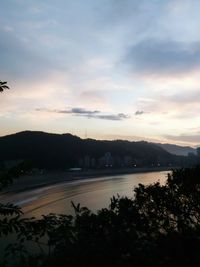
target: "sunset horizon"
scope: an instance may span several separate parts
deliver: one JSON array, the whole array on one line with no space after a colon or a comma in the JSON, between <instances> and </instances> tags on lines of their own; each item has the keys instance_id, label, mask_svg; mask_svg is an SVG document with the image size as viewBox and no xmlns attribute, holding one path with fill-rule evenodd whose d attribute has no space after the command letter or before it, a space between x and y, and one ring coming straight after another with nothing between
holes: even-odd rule
<instances>
[{"instance_id":1,"label":"sunset horizon","mask_svg":"<svg viewBox=\"0 0 200 267\"><path fill-rule=\"evenodd\" d=\"M199 17L200 3L196 1L181 0L157 1L114 1L67 1L49 2L16 0L1 3L0 39L0 69L2 81L7 81L10 89L1 95L0 102L0 136L29 129L33 130L60 133L69 132L84 138L86 130L89 138L104 139L149 140L153 142L169 143L181 145L198 146L200 142L199 99L200 42L199 31L200 21Z\"/></svg>"}]
</instances>

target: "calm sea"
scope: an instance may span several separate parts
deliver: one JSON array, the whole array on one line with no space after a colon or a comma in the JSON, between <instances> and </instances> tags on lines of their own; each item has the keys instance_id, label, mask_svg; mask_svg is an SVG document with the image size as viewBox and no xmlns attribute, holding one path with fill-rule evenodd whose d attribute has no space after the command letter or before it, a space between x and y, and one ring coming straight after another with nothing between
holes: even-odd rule
<instances>
[{"instance_id":1,"label":"calm sea","mask_svg":"<svg viewBox=\"0 0 200 267\"><path fill-rule=\"evenodd\" d=\"M110 198L114 195L133 197L133 190L139 183L148 184L158 181L162 184L166 181L168 171L163 172L155 172L131 174L95 178L91 179L86 179L56 184L49 186L45 186L41 188L28 191L25 192L13 193L6 196L6 201L8 201L17 204L22 207L26 217L32 216L39 217L43 214L54 213L72 213L71 200L76 204L80 203L82 206L86 206L92 210L95 211L101 208L109 206Z\"/></svg>"}]
</instances>

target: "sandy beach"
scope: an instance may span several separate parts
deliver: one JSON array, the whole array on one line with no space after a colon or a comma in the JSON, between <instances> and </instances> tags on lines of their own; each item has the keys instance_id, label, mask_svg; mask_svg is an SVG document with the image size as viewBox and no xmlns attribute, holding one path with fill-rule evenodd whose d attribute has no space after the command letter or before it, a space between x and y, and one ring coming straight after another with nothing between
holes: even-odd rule
<instances>
[{"instance_id":1,"label":"sandy beach","mask_svg":"<svg viewBox=\"0 0 200 267\"><path fill-rule=\"evenodd\" d=\"M2 194L9 192L16 192L30 190L34 188L36 188L44 186L58 183L68 181L78 180L92 178L117 175L123 174L140 173L146 172L165 171L171 170L171 168L167 167L158 167L156 168L136 168L116 169L94 170L80 171L76 172L62 171L46 171L42 174L31 174L22 176L19 178L14 180L13 184L5 188L1 193Z\"/></svg>"}]
</instances>

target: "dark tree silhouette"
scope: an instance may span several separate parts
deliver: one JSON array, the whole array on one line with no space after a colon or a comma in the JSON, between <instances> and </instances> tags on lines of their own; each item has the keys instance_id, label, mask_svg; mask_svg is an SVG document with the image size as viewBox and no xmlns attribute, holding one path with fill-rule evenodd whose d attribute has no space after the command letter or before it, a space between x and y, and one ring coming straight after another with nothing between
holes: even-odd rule
<instances>
[{"instance_id":1,"label":"dark tree silhouette","mask_svg":"<svg viewBox=\"0 0 200 267\"><path fill-rule=\"evenodd\" d=\"M3 81L0 80L0 92L3 92L5 89L9 89L8 85L7 87L7 82Z\"/></svg>"},{"instance_id":2,"label":"dark tree silhouette","mask_svg":"<svg viewBox=\"0 0 200 267\"><path fill-rule=\"evenodd\" d=\"M199 199L200 193L200 167L175 170L170 174L165 185L161 185L157 183L145 186L140 183L134 190L133 198L123 197L113 197L108 208L104 208L94 213L85 207L73 204L75 216L50 214L38 220L32 219L25 219L21 217L20 213L5 227L1 234L16 233L16 242L8 246L6 251L13 261L15 258L15 265L7 265L5 266L36 267L50 267L63 266L78 267L84 266L91 267L100 267L104 266L115 267L135 267L139 266L146 267L152 266L157 267L180 266L195 267L200 266L200 203ZM6 225L2 221L2 226ZM16 210L15 214L20 211Z\"/></svg>"}]
</instances>

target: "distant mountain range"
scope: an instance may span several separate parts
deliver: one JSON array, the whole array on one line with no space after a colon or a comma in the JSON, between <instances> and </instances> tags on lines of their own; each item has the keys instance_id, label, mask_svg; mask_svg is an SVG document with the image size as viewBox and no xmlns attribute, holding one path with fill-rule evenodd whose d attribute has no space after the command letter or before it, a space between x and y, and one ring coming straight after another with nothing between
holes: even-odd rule
<instances>
[{"instance_id":1,"label":"distant mountain range","mask_svg":"<svg viewBox=\"0 0 200 267\"><path fill-rule=\"evenodd\" d=\"M0 137L0 162L23 159L24 160L30 160L35 167L50 168L61 168L80 167L84 168L129 167L136 166L140 167L149 166L172 166L183 165L189 161L186 157L174 155L170 152L178 153L175 151L185 151L187 149L177 146L156 144L143 141L137 142L132 142L119 140L113 141L101 141L90 139L82 139L76 136L69 134L53 134L35 131L25 131L14 134Z\"/></svg>"},{"instance_id":2,"label":"distant mountain range","mask_svg":"<svg viewBox=\"0 0 200 267\"><path fill-rule=\"evenodd\" d=\"M190 153L196 154L196 149L193 148L188 146L180 146L172 144L163 144L157 143L158 146L162 147L162 148L170 153L175 155L186 156Z\"/></svg>"}]
</instances>

